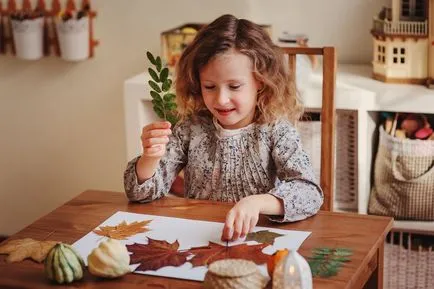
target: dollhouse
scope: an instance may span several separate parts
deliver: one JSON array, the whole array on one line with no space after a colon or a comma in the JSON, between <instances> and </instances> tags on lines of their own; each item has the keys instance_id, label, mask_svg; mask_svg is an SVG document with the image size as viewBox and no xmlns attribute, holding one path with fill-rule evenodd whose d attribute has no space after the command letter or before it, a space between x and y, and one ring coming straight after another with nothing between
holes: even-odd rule
<instances>
[{"instance_id":1,"label":"dollhouse","mask_svg":"<svg viewBox=\"0 0 434 289\"><path fill-rule=\"evenodd\" d=\"M434 84L434 0L391 0L391 7L384 7L381 11L373 20L373 27L371 31L373 38L373 78L384 82L399 83L424 84L431 86Z\"/></svg>"}]
</instances>

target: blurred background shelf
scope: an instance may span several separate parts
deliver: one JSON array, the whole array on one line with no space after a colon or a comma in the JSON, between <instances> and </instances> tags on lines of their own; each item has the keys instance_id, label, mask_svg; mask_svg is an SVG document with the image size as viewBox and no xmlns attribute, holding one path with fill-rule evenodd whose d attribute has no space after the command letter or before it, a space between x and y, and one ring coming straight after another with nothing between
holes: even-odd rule
<instances>
[{"instance_id":1,"label":"blurred background shelf","mask_svg":"<svg viewBox=\"0 0 434 289\"><path fill-rule=\"evenodd\" d=\"M351 211L366 214L371 186L372 165L377 145L378 136L377 130L380 111L426 113L434 113L434 91L424 86L403 84L390 84L377 81L371 78L372 70L370 65L339 64L336 85L337 133L337 150L340 146L355 151L346 154L345 163L351 163L353 167L347 167L346 174L355 174L354 178L349 184L340 187L346 188L344 192L338 192L335 210L344 211ZM140 138L141 127L157 119L152 107L147 81L149 77L145 72L127 79L124 83L124 102L126 133L127 152L126 159L131 159L141 153ZM318 111L321 107L321 97L322 81L321 70L315 70L308 83L298 88L302 97L307 111ZM355 131L355 137L351 138L351 131ZM406 223L396 223L402 226Z\"/></svg>"}]
</instances>

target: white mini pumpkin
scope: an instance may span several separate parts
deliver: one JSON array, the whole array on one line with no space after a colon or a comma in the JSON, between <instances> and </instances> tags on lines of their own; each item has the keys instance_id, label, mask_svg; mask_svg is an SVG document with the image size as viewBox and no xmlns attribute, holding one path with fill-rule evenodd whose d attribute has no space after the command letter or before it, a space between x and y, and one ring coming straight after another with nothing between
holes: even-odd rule
<instances>
[{"instance_id":1,"label":"white mini pumpkin","mask_svg":"<svg viewBox=\"0 0 434 289\"><path fill-rule=\"evenodd\" d=\"M107 239L109 240L102 241L97 248L93 249L93 250L89 255L87 260L89 272L93 275L100 277L109 278L116 278L131 272L129 265L130 261L130 257L127 250L126 246L117 240L113 239Z\"/></svg>"}]
</instances>

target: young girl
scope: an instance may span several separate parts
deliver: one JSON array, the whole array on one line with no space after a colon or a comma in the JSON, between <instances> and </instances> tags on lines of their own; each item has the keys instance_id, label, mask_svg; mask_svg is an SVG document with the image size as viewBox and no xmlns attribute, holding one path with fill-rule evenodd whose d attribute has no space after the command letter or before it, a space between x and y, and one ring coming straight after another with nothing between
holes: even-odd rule
<instances>
[{"instance_id":1,"label":"young girl","mask_svg":"<svg viewBox=\"0 0 434 289\"><path fill-rule=\"evenodd\" d=\"M231 15L223 15L200 31L192 43L186 48L179 61L176 74L176 91L179 111L182 119L171 131L169 122L156 122L144 127L142 133L143 154L129 162L124 177L126 194L131 201L147 202L166 196L179 171L185 169L185 197L236 203L228 213L222 235L222 240L234 240L242 238L254 228L260 214L271 215L270 219L279 222L302 220L317 213L323 201L322 191L317 183L309 158L303 150L294 124L300 117L302 110L282 54L261 27L247 20L238 19Z\"/></svg>"}]
</instances>

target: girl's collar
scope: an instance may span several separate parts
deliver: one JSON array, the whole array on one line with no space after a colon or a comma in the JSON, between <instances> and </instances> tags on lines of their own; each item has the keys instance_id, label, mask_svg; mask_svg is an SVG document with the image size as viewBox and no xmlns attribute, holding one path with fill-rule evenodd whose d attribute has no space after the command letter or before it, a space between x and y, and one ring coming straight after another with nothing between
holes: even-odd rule
<instances>
[{"instance_id":1,"label":"girl's collar","mask_svg":"<svg viewBox=\"0 0 434 289\"><path fill-rule=\"evenodd\" d=\"M226 129L221 126L218 121L214 116L213 118L213 123L216 129L217 136L222 137L230 137L243 134L245 132L250 131L255 127L255 123L254 122L244 127L237 129Z\"/></svg>"}]
</instances>

